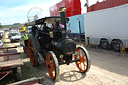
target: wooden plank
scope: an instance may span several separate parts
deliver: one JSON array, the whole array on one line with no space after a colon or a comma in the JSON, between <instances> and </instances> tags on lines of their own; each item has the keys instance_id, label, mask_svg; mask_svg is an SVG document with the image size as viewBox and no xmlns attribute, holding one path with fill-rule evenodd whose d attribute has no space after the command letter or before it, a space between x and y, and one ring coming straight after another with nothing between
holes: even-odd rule
<instances>
[{"instance_id":1,"label":"wooden plank","mask_svg":"<svg viewBox=\"0 0 128 85\"><path fill-rule=\"evenodd\" d=\"M6 49L17 48L17 46L13 47L6 47L0 48L1 49Z\"/></svg>"},{"instance_id":2,"label":"wooden plank","mask_svg":"<svg viewBox=\"0 0 128 85\"><path fill-rule=\"evenodd\" d=\"M7 56L18 55L22 54L20 53L16 53L18 52L14 53L8 53L0 54L0 57Z\"/></svg>"},{"instance_id":3,"label":"wooden plank","mask_svg":"<svg viewBox=\"0 0 128 85\"><path fill-rule=\"evenodd\" d=\"M8 61L0 62L0 68L3 67L7 67L19 65L23 65L23 63L21 59L15 59L17 60L12 60Z\"/></svg>"}]
</instances>

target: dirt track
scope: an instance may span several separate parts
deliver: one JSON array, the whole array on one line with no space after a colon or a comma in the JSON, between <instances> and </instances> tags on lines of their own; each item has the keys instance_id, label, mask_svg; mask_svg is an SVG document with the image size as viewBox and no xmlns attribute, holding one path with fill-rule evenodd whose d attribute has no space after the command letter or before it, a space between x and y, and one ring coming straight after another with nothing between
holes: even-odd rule
<instances>
[{"instance_id":1,"label":"dirt track","mask_svg":"<svg viewBox=\"0 0 128 85\"><path fill-rule=\"evenodd\" d=\"M38 67L34 67L30 64L29 59L26 55L27 54L22 53L22 59L24 63L24 66L22 67L23 79L25 79L33 77L44 77L46 80L44 84L49 85L84 85L128 85L128 57L126 56L122 57L122 55L119 55L121 54L116 52L104 50L101 49L97 50L94 48L88 48L89 53L91 58L91 63L92 63L91 67L89 71L85 76L85 74L81 74L78 70L74 62L68 66L66 65L62 65L58 68L60 68L60 80L55 82L50 79L47 73L46 66L45 67L45 62ZM12 44L6 44L9 46L20 46L19 43L14 43ZM22 47L18 47L17 51L22 52ZM6 42L10 42L9 41L6 35Z\"/></svg>"}]
</instances>

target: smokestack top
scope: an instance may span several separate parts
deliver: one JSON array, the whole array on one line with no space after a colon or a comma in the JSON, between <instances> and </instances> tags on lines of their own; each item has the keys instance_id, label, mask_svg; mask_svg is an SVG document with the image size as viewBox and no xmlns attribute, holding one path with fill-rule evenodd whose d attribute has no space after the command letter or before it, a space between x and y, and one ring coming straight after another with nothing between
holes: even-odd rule
<instances>
[{"instance_id":1,"label":"smokestack top","mask_svg":"<svg viewBox=\"0 0 128 85\"><path fill-rule=\"evenodd\" d=\"M60 7L59 10L59 12L66 12L66 8L64 7Z\"/></svg>"}]
</instances>

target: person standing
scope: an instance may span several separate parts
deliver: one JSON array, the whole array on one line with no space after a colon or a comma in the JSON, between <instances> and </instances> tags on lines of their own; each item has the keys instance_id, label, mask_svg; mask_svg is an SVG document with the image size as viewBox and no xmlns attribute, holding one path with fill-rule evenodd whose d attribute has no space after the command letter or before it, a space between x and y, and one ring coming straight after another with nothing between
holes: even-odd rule
<instances>
[{"instance_id":1,"label":"person standing","mask_svg":"<svg viewBox=\"0 0 128 85\"><path fill-rule=\"evenodd\" d=\"M48 33L48 32L50 29L47 25L46 27L46 23L42 24L44 25L43 30L43 32Z\"/></svg>"},{"instance_id":2,"label":"person standing","mask_svg":"<svg viewBox=\"0 0 128 85\"><path fill-rule=\"evenodd\" d=\"M36 34L36 30L37 28L34 24L32 27L32 34L34 38Z\"/></svg>"},{"instance_id":3,"label":"person standing","mask_svg":"<svg viewBox=\"0 0 128 85\"><path fill-rule=\"evenodd\" d=\"M27 34L24 32L23 39L24 37L24 41L26 48L28 45L28 39L29 39Z\"/></svg>"}]
</instances>

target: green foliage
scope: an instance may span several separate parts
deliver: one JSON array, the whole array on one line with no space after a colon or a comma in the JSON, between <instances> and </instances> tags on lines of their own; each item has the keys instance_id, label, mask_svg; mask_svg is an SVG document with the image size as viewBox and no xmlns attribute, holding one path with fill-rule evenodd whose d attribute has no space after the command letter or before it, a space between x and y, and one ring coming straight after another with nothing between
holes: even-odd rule
<instances>
[{"instance_id":1,"label":"green foliage","mask_svg":"<svg viewBox=\"0 0 128 85\"><path fill-rule=\"evenodd\" d=\"M15 28L20 27L18 26L23 25L25 24L21 24L17 25L2 25L2 28L13 28L11 27Z\"/></svg>"},{"instance_id":2,"label":"green foliage","mask_svg":"<svg viewBox=\"0 0 128 85\"><path fill-rule=\"evenodd\" d=\"M1 24L0 27L1 28L2 28Z\"/></svg>"}]
</instances>

